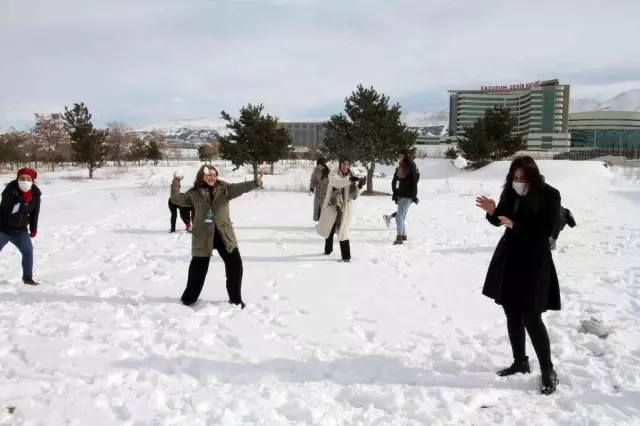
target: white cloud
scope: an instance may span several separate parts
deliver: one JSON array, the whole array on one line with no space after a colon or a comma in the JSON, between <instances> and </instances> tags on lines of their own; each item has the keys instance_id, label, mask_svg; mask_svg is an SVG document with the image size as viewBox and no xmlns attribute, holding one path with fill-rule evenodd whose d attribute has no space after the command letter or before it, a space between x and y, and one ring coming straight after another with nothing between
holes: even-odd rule
<instances>
[{"instance_id":1,"label":"white cloud","mask_svg":"<svg viewBox=\"0 0 640 426\"><path fill-rule=\"evenodd\" d=\"M53 106L85 101L97 120L123 119L142 122L178 116L217 116L222 108L233 113L244 103L264 103L268 111L282 116L300 116L309 108L334 103L339 105L358 83L373 85L396 99L422 93L444 97L446 89L553 78L581 78L572 88L573 96L613 96L622 88L640 87L637 82L624 82L640 74L640 55L634 55L629 43L640 38L640 28L635 21L640 12L640 1L620 0L614 3L594 0L533 1L493 0L487 3L474 0L181 0L106 0L90 2L79 0L3 0L0 4L0 97L0 124L6 124Z\"/></svg>"}]
</instances>

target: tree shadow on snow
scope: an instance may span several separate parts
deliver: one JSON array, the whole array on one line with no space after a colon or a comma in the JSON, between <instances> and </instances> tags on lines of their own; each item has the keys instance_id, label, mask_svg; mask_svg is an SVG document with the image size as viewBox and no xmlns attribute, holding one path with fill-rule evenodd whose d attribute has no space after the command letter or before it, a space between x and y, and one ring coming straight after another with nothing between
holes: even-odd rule
<instances>
[{"instance_id":1,"label":"tree shadow on snow","mask_svg":"<svg viewBox=\"0 0 640 426\"><path fill-rule=\"evenodd\" d=\"M160 304L173 304L182 305L179 295L175 297L157 297L145 296L141 298L119 297L107 297L54 293L39 292L19 293L8 293L4 292L0 294L0 303L5 302L9 302L27 306L28 305L42 303L62 303L66 304L73 303L90 303L133 306ZM216 305L221 304L227 304L227 301L203 301L203 303Z\"/></svg>"},{"instance_id":2,"label":"tree shadow on snow","mask_svg":"<svg viewBox=\"0 0 640 426\"><path fill-rule=\"evenodd\" d=\"M492 246L488 247L464 247L454 248L438 249L432 250L432 253L445 254L450 254L457 253L464 254L487 253L491 253L495 251L496 246Z\"/></svg>"},{"instance_id":3,"label":"tree shadow on snow","mask_svg":"<svg viewBox=\"0 0 640 426\"><path fill-rule=\"evenodd\" d=\"M258 263L263 262L267 263L276 262L304 262L311 261L315 262L320 261L336 261L336 259L324 255L319 251L318 253L294 255L272 256L247 256L241 255L243 262L256 262ZM153 257L168 259L174 262L179 261L186 262L190 262L192 256L176 255L157 255ZM215 251L212 257L212 263L219 259Z\"/></svg>"},{"instance_id":4,"label":"tree shadow on snow","mask_svg":"<svg viewBox=\"0 0 640 426\"><path fill-rule=\"evenodd\" d=\"M405 366L398 358L376 355L356 355L331 361L323 361L312 359L303 361L283 358L272 359L256 363L240 363L184 356L169 358L154 356L144 358L123 360L113 363L115 367L138 370L154 370L167 375L184 374L199 379L208 376L213 376L219 381L231 384L251 384L272 376L283 382L306 384L306 383L327 381L343 386L358 384L377 385L401 385L431 387L442 387L458 389L482 389L491 388L514 389L525 391L536 389L539 385L539 378L531 377L524 380L513 380L497 379L494 371L475 373L462 371L449 375L436 375L431 371Z\"/></svg>"}]
</instances>

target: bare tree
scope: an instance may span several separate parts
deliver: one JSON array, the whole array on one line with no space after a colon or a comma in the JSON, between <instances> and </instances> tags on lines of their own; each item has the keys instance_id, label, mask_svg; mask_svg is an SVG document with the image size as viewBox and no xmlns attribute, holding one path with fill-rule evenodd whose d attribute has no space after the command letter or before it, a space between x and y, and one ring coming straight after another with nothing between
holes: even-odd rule
<instances>
[{"instance_id":1,"label":"bare tree","mask_svg":"<svg viewBox=\"0 0 640 426\"><path fill-rule=\"evenodd\" d=\"M130 150L136 139L132 129L121 122L115 121L107 123L107 126L109 130L109 134L107 139L107 143L109 151L109 160L113 161L120 168L122 164L122 161Z\"/></svg>"},{"instance_id":2,"label":"bare tree","mask_svg":"<svg viewBox=\"0 0 640 426\"><path fill-rule=\"evenodd\" d=\"M179 147L175 146L170 148L166 151L170 154L168 155L167 156L167 165L169 165L169 156L177 161L178 166L183 156L183 152L181 147Z\"/></svg>"},{"instance_id":3,"label":"bare tree","mask_svg":"<svg viewBox=\"0 0 640 426\"><path fill-rule=\"evenodd\" d=\"M36 123L32 130L33 138L34 139L32 149L37 150L41 153L42 160L48 162L51 166L51 170L55 172L55 167L56 161L66 158L62 152L69 152L66 146L70 143L69 135L65 130L61 114L53 114L46 116L36 113L35 116ZM34 155L36 163L37 168L37 155Z\"/></svg>"},{"instance_id":4,"label":"bare tree","mask_svg":"<svg viewBox=\"0 0 640 426\"><path fill-rule=\"evenodd\" d=\"M12 126L7 133L0 135L0 163L9 164L12 171L16 165L23 164L28 161L28 157L25 151L28 144L28 133L23 131L17 131Z\"/></svg>"}]
</instances>

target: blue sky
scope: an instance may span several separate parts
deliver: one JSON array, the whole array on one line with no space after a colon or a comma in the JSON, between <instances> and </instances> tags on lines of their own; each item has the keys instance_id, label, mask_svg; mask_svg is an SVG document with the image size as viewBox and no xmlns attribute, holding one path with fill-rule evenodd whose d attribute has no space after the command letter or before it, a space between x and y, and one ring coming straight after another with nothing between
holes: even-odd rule
<instances>
[{"instance_id":1,"label":"blue sky","mask_svg":"<svg viewBox=\"0 0 640 426\"><path fill-rule=\"evenodd\" d=\"M405 111L427 111L447 107L447 88L476 88L486 84L508 84L554 78L572 84L572 97L608 98L624 90L640 87L640 57L632 47L640 37L640 1L634 0L601 1L597 0L488 0L242 0L0 0L0 126L25 126L32 123L33 114L59 111L75 102L85 101L98 125L117 119L135 127L167 119L217 117L222 109L234 114L244 103L263 103L267 111L283 118L323 118L341 110L343 99L359 84L372 85L402 104Z\"/></svg>"}]
</instances>

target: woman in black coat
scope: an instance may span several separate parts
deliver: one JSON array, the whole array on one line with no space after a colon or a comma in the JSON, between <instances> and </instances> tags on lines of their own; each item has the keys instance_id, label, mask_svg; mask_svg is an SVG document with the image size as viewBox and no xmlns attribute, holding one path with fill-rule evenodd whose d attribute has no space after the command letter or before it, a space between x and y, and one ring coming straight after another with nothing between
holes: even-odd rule
<instances>
[{"instance_id":1,"label":"woman in black coat","mask_svg":"<svg viewBox=\"0 0 640 426\"><path fill-rule=\"evenodd\" d=\"M22 255L23 283L29 285L39 285L33 278L33 247L31 239L35 238L38 232L38 224L42 192L34 182L37 177L37 172L30 168L23 168L18 171L16 179L8 183L2 194L0 204L0 253L9 242L16 246Z\"/></svg>"},{"instance_id":2,"label":"woman in black coat","mask_svg":"<svg viewBox=\"0 0 640 426\"><path fill-rule=\"evenodd\" d=\"M510 367L498 372L501 377L520 373L526 374L531 372L525 349L526 331L529 335L539 361L542 377L542 394L554 393L558 382L551 358L550 342L541 314L549 310L560 310L561 306L558 280L548 240L554 233L558 225L561 198L559 191L546 183L535 162L530 156L515 158L510 167L498 205L486 197L477 197L476 205L486 211L486 218L494 226L505 226L505 232L497 246L488 269L483 294L503 306L507 321L507 328L515 362Z\"/></svg>"}]
</instances>

